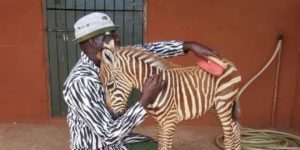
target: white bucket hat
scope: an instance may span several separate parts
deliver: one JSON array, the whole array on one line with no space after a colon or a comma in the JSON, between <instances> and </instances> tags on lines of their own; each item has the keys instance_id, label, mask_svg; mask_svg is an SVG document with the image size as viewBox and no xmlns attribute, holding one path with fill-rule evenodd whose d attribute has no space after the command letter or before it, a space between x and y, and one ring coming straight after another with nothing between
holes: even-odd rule
<instances>
[{"instance_id":1,"label":"white bucket hat","mask_svg":"<svg viewBox=\"0 0 300 150\"><path fill-rule=\"evenodd\" d=\"M80 18L74 25L75 39L72 41L76 41L74 42L78 43L82 42L88 39L98 35L103 34L106 32L113 31L117 29L118 27L114 25L114 24L110 18L110 17L103 13L98 12L94 12Z\"/></svg>"}]
</instances>

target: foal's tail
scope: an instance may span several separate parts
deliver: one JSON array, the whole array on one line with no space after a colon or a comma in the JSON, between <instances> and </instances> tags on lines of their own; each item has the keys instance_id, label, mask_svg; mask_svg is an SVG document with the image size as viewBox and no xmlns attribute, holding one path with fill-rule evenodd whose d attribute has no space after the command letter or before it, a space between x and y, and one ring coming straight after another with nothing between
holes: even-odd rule
<instances>
[{"instance_id":1,"label":"foal's tail","mask_svg":"<svg viewBox=\"0 0 300 150\"><path fill-rule=\"evenodd\" d=\"M233 103L232 112L232 117L233 121L238 121L239 117L241 113L239 100L237 99L235 99Z\"/></svg>"}]
</instances>

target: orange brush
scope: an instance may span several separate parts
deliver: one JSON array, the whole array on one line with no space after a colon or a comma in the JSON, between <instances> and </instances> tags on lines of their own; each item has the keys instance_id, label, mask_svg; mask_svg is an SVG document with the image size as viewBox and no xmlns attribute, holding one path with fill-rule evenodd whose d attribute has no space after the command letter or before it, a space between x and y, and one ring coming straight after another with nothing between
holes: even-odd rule
<instances>
[{"instance_id":1,"label":"orange brush","mask_svg":"<svg viewBox=\"0 0 300 150\"><path fill-rule=\"evenodd\" d=\"M201 59L197 62L198 66L207 72L213 75L218 76L222 75L224 70L224 63L222 62L223 61L214 57L207 57L210 59L207 61L203 59Z\"/></svg>"}]
</instances>

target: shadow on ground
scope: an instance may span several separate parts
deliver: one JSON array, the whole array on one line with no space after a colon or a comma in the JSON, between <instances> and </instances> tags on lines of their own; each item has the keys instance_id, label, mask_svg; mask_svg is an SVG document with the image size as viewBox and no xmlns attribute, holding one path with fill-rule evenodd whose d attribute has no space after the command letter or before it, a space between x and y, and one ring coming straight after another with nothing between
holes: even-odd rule
<instances>
[{"instance_id":1,"label":"shadow on ground","mask_svg":"<svg viewBox=\"0 0 300 150\"><path fill-rule=\"evenodd\" d=\"M18 150L22 149L31 150L68 150L69 148L68 142L69 136L67 124L65 122L61 123L44 123L30 124L22 123L0 124L0 150ZM220 150L214 145L215 137L221 133L221 128L217 126L189 126L177 126L176 132L174 140L174 150ZM156 138L156 126L140 126L135 129L134 132L140 133Z\"/></svg>"}]
</instances>

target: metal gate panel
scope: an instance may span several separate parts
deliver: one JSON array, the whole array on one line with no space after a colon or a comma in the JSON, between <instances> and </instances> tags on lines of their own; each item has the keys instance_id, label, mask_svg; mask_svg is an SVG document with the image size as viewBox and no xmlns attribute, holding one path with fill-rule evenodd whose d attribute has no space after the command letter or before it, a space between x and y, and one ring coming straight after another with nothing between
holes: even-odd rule
<instances>
[{"instance_id":1,"label":"metal gate panel","mask_svg":"<svg viewBox=\"0 0 300 150\"><path fill-rule=\"evenodd\" d=\"M86 14L97 11L98 12L103 12L110 16L114 23L119 26L117 33L122 39L121 44L126 45L141 44L143 43L144 17L144 0L45 0L46 8L47 28L46 30L48 39L48 63L51 99L51 104L52 116L65 116L67 112L67 106L62 97L62 86L67 76L79 58L80 56L80 47L71 41L74 39L74 31L73 26L76 20L77 20Z\"/></svg>"}]
</instances>

